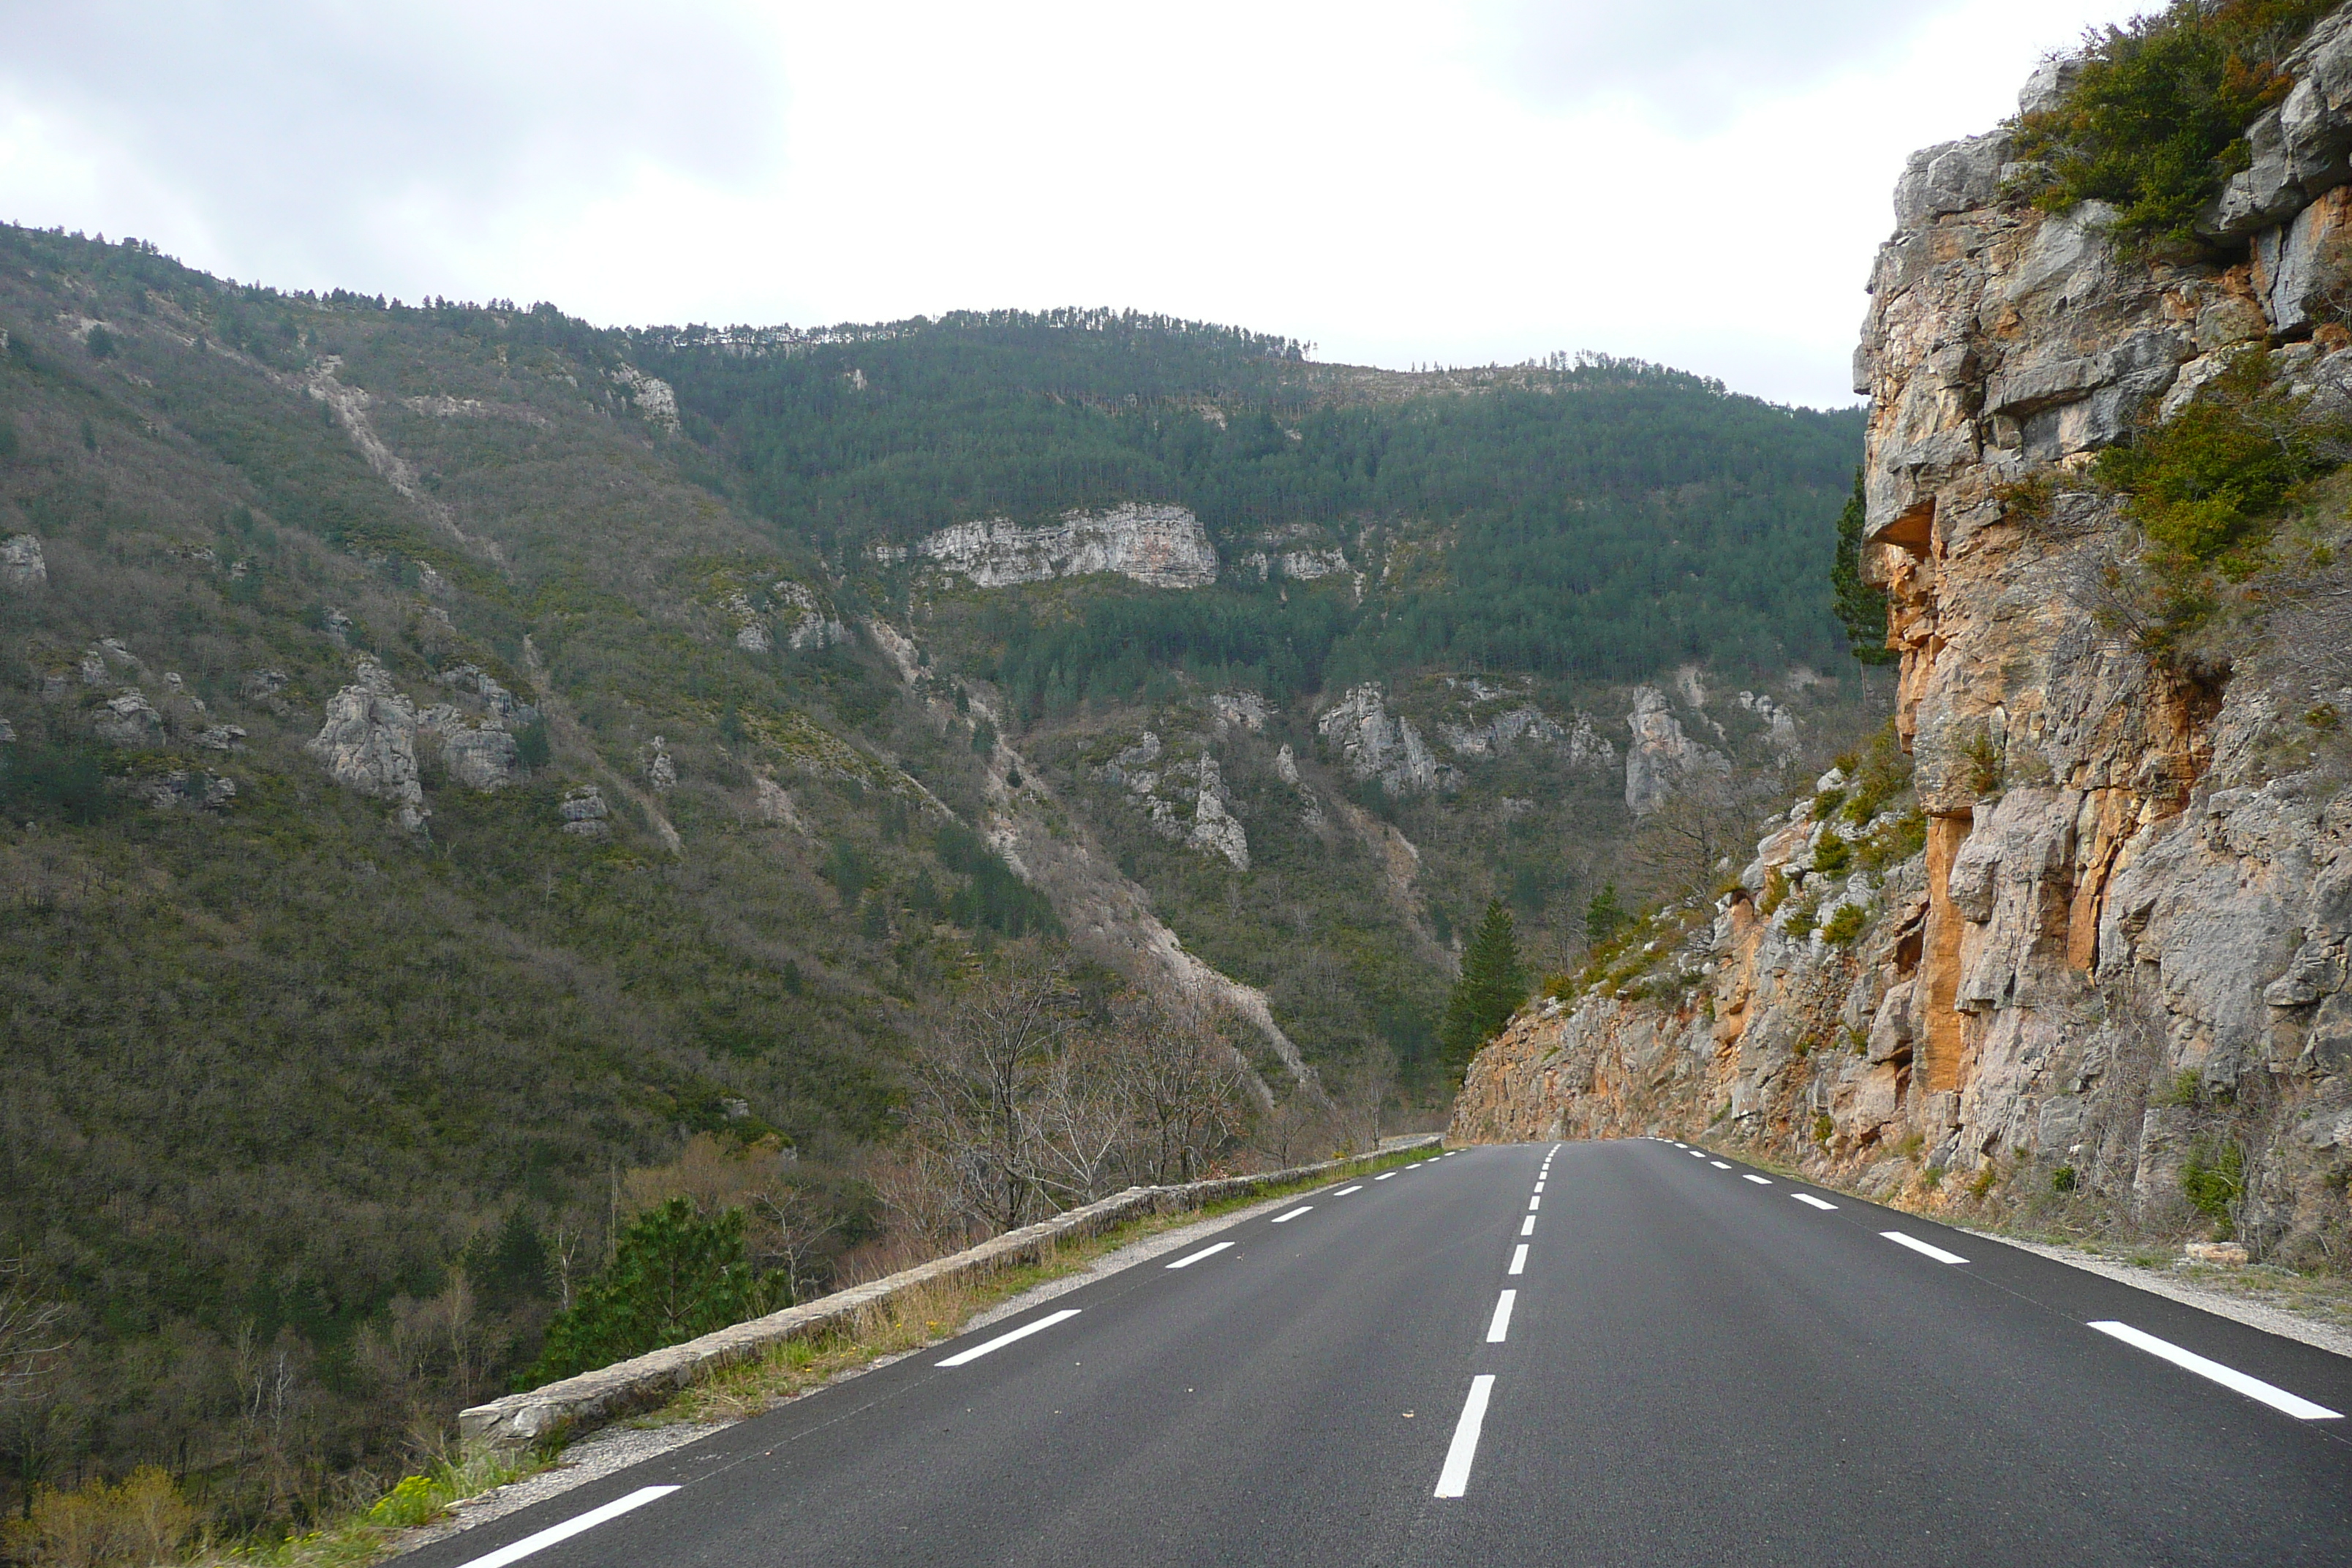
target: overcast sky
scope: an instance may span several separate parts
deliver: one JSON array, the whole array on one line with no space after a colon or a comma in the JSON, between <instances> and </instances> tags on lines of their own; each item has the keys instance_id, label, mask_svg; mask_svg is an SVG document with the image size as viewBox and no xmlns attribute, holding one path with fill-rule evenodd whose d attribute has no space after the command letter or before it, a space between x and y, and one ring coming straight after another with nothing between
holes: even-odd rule
<instances>
[{"instance_id":1,"label":"overcast sky","mask_svg":"<svg viewBox=\"0 0 2352 1568\"><path fill-rule=\"evenodd\" d=\"M342 287L401 297L546 299L599 323L874 321L959 308L1108 304L1232 322L1316 342L1320 358L1391 365L1487 363L1584 348L1660 360L1784 403L1850 403L1847 369L1873 249L1891 227L1889 193L1906 151L1991 126L2040 55L2148 5L2063 0L1195 0L1190 5L843 0L817 4L279 0L0 0L0 219L150 239L194 267L290 289Z\"/></svg>"}]
</instances>

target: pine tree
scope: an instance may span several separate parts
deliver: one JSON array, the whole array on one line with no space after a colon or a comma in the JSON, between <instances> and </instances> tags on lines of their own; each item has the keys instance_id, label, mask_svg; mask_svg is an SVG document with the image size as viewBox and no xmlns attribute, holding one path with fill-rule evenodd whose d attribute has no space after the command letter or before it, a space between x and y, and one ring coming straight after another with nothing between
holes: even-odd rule
<instances>
[{"instance_id":1,"label":"pine tree","mask_svg":"<svg viewBox=\"0 0 2352 1568\"><path fill-rule=\"evenodd\" d=\"M1856 468L1853 489L1839 518L1836 552L1831 574L1835 612L1847 635L1854 658L1866 666L1895 663L1900 655L1885 646L1887 634L1887 596L1884 590L1867 584L1861 575L1861 547L1866 526L1866 510L1862 469Z\"/></svg>"},{"instance_id":2,"label":"pine tree","mask_svg":"<svg viewBox=\"0 0 2352 1568\"><path fill-rule=\"evenodd\" d=\"M1465 954L1461 975L1452 994L1441 1032L1445 1064L1457 1082L1477 1048L1499 1031L1528 994L1528 983L1519 957L1513 918L1502 899L1492 900Z\"/></svg>"}]
</instances>

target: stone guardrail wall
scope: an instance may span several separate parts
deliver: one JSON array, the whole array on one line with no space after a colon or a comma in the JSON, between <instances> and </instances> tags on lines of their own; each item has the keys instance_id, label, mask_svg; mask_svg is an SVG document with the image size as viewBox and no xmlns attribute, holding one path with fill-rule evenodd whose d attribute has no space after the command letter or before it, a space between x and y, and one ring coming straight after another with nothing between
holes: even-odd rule
<instances>
[{"instance_id":1,"label":"stone guardrail wall","mask_svg":"<svg viewBox=\"0 0 2352 1568\"><path fill-rule=\"evenodd\" d=\"M559 1430L575 1434L658 1405L710 1372L757 1357L774 1345L847 1326L861 1313L908 1289L929 1283L1035 1261L1063 1238L1090 1236L1146 1215L1187 1209L1370 1163L1404 1151L1440 1145L1443 1133L1397 1141L1370 1153L1280 1171L1160 1187L1137 1187L921 1265L630 1360L464 1410L458 1418L461 1436L504 1446L527 1444Z\"/></svg>"}]
</instances>

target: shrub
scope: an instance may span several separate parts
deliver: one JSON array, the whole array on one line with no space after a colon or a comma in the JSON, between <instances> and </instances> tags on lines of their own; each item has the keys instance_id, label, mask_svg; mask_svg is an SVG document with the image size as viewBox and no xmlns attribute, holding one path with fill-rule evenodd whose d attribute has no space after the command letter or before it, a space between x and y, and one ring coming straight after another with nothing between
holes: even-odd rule
<instances>
[{"instance_id":1,"label":"shrub","mask_svg":"<svg viewBox=\"0 0 2352 1568\"><path fill-rule=\"evenodd\" d=\"M1785 901L1790 890L1787 879L1779 867L1768 868L1759 907L1759 912L1769 917Z\"/></svg>"},{"instance_id":2,"label":"shrub","mask_svg":"<svg viewBox=\"0 0 2352 1568\"><path fill-rule=\"evenodd\" d=\"M105 360L113 357L117 351L118 345L112 334L103 325L94 325L89 330L85 342L90 357L95 360Z\"/></svg>"},{"instance_id":3,"label":"shrub","mask_svg":"<svg viewBox=\"0 0 2352 1568\"><path fill-rule=\"evenodd\" d=\"M2182 1193L2196 1208L2218 1221L2228 1223L2231 1205L2243 1194L2245 1173L2244 1152L2236 1143L2225 1142L2217 1146L2200 1141L2193 1146L2179 1176Z\"/></svg>"},{"instance_id":4,"label":"shrub","mask_svg":"<svg viewBox=\"0 0 2352 1568\"><path fill-rule=\"evenodd\" d=\"M1812 1126L1812 1138L1816 1143L1826 1145L1833 1135L1834 1128L1833 1119L1825 1111L1817 1114Z\"/></svg>"},{"instance_id":5,"label":"shrub","mask_svg":"<svg viewBox=\"0 0 2352 1568\"><path fill-rule=\"evenodd\" d=\"M1814 845L1813 853L1813 869L1825 876L1835 877L1847 873L1852 862L1852 845L1833 829L1825 828Z\"/></svg>"},{"instance_id":6,"label":"shrub","mask_svg":"<svg viewBox=\"0 0 2352 1568\"><path fill-rule=\"evenodd\" d=\"M1998 1169L1989 1160L1969 1184L1969 1193L1971 1197L1979 1200L1986 1196L1998 1179Z\"/></svg>"},{"instance_id":7,"label":"shrub","mask_svg":"<svg viewBox=\"0 0 2352 1568\"><path fill-rule=\"evenodd\" d=\"M574 1304L550 1321L541 1361L520 1382L526 1387L601 1367L757 1316L767 1308L768 1292L754 1279L745 1247L742 1211L730 1208L705 1219L689 1198L677 1197L642 1215L621 1232L611 1268L583 1288Z\"/></svg>"},{"instance_id":8,"label":"shrub","mask_svg":"<svg viewBox=\"0 0 2352 1568\"><path fill-rule=\"evenodd\" d=\"M2059 1166L2053 1173L2051 1179L2052 1191L2056 1194L2070 1194L2077 1189L2078 1174L2075 1168L2070 1164Z\"/></svg>"},{"instance_id":9,"label":"shrub","mask_svg":"<svg viewBox=\"0 0 2352 1568\"><path fill-rule=\"evenodd\" d=\"M2334 5L2333 0L2174 0L2162 11L2087 36L2080 75L2057 105L2021 120L2015 156L2045 168L2036 204L2054 211L2094 198L2117 207L2116 230L2128 243L2168 247L2193 243L2195 218L2251 155L2243 134L2251 120L2284 97L2293 84L2278 63Z\"/></svg>"},{"instance_id":10,"label":"shrub","mask_svg":"<svg viewBox=\"0 0 2352 1568\"><path fill-rule=\"evenodd\" d=\"M1867 923L1867 913L1861 905L1849 902L1839 906L1821 929L1824 939L1831 944L1841 948L1850 946L1857 940Z\"/></svg>"},{"instance_id":11,"label":"shrub","mask_svg":"<svg viewBox=\"0 0 2352 1568\"><path fill-rule=\"evenodd\" d=\"M2235 581L2255 570L2271 538L2271 519L2298 485L2339 465L2343 432L2308 418L2303 403L2272 384L2268 353L2255 349L2242 354L2172 419L2137 431L2129 443L2102 452L2095 473L2102 484L2126 496L2125 510L2147 534L2150 565L2175 578L2200 566L2212 565Z\"/></svg>"},{"instance_id":12,"label":"shrub","mask_svg":"<svg viewBox=\"0 0 2352 1568\"><path fill-rule=\"evenodd\" d=\"M1926 820L1924 813L1914 809L1884 826L1860 846L1857 856L1864 868L1874 872L1910 858L1923 851L1926 842Z\"/></svg>"},{"instance_id":13,"label":"shrub","mask_svg":"<svg viewBox=\"0 0 2352 1568\"><path fill-rule=\"evenodd\" d=\"M0 1536L14 1561L76 1566L118 1563L144 1565L176 1559L194 1528L194 1513L165 1470L146 1465L115 1486L100 1479L68 1490L46 1486L34 1488L23 1517L0 1527Z\"/></svg>"},{"instance_id":14,"label":"shrub","mask_svg":"<svg viewBox=\"0 0 2352 1568\"><path fill-rule=\"evenodd\" d=\"M2001 793L2005 784L2005 762L2002 747L1992 739L1989 728L1979 728L1960 744L1960 754L1968 765L1966 780L1969 788L1980 798L1990 798Z\"/></svg>"}]
</instances>

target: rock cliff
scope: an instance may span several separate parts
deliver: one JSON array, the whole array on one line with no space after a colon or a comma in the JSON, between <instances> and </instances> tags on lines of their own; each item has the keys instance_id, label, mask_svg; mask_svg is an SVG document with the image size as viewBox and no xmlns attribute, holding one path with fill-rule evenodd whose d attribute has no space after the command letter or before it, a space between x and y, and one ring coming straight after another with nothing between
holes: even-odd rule
<instances>
[{"instance_id":1,"label":"rock cliff","mask_svg":"<svg viewBox=\"0 0 2352 1568\"><path fill-rule=\"evenodd\" d=\"M1836 774L1769 829L1734 894L1668 912L1587 987L1523 1016L1472 1065L1454 1121L1455 1137L1559 1136L1663 1129L1740 1142L1820 1176L1929 1206L2069 1204L2103 1221L2161 1231L2232 1223L2261 1256L2342 1263L2352 1151L2352 996L2343 990L2352 916L2352 795L2330 726L2352 678L2315 608L2344 588L2331 576L2283 584L2205 659L2155 658L2114 612L2114 566L2145 549L2118 500L2089 473L2099 450L2177 413L2246 350L2268 350L2279 384L2321 408L2352 386L2352 331L2319 308L2317 279L2341 275L2352 159L2352 10L2325 20L2288 64L2299 85L2249 132L2255 156L2201 221L2211 249L2197 260L2138 255L2116 244L2096 203L2049 213L2003 194L2019 174L2005 131L1915 154L1895 192L1896 231L1877 257L1855 384L1871 397L1865 570L1890 593L1890 645L1902 655L1896 728L1916 765L1916 810L1853 799ZM2065 86L2054 67L2027 88L2029 110ZM1636 721L1633 757L1670 752Z\"/></svg>"},{"instance_id":2,"label":"rock cliff","mask_svg":"<svg viewBox=\"0 0 2352 1568\"><path fill-rule=\"evenodd\" d=\"M1193 588L1215 583L1219 567L1217 554L1198 518L1185 507L1128 503L1098 512L1071 511L1056 522L1033 526L995 519L961 523L933 532L912 547L912 556L988 588L1100 574L1117 574L1154 587ZM907 551L879 548L877 558L889 562L908 559Z\"/></svg>"}]
</instances>

